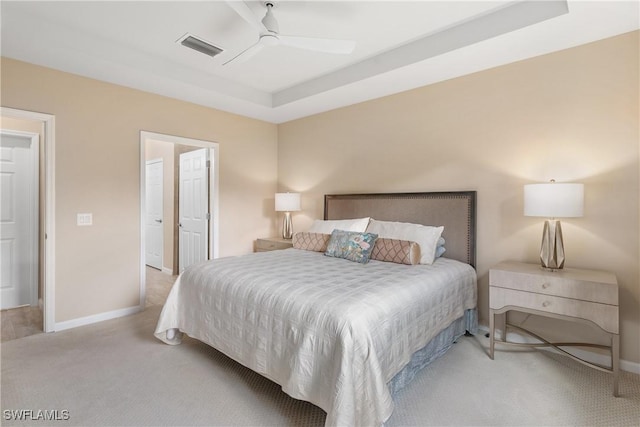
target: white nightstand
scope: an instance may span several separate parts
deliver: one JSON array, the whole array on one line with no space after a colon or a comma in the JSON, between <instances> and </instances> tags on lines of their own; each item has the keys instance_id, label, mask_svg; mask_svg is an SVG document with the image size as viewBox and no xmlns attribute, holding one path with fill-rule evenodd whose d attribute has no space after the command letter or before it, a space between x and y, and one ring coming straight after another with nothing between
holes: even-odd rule
<instances>
[{"instance_id":1,"label":"white nightstand","mask_svg":"<svg viewBox=\"0 0 640 427\"><path fill-rule=\"evenodd\" d=\"M256 244L256 252L263 252L268 251L285 249L292 248L293 244L291 239L284 239L280 237L269 237L267 238L261 238L257 239Z\"/></svg>"},{"instance_id":2,"label":"white nightstand","mask_svg":"<svg viewBox=\"0 0 640 427\"><path fill-rule=\"evenodd\" d=\"M489 272L490 328L490 343L489 356L494 359L496 319L502 331L501 343L506 344L536 347L551 346L585 365L604 371L613 373L613 394L618 397L619 355L619 314L618 287L616 276L609 272L592 270L566 269L551 271L542 269L539 265L514 262L505 262L492 267ZM611 340L611 346L587 343L552 343L526 329L507 323L506 313L511 310L596 325L608 334ZM590 363L558 347L576 346L604 348L611 351L611 366L607 367ZM515 328L536 338L540 343L526 344L507 342L506 337L507 327Z\"/></svg>"}]
</instances>

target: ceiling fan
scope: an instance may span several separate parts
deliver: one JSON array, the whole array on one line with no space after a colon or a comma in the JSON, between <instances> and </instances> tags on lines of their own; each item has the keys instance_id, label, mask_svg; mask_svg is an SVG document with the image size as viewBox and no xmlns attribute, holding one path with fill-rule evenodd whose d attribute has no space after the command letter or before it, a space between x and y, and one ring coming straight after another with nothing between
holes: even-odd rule
<instances>
[{"instance_id":1,"label":"ceiling fan","mask_svg":"<svg viewBox=\"0 0 640 427\"><path fill-rule=\"evenodd\" d=\"M253 14L244 1L239 1L227 0L227 4L258 31L259 37L257 42L222 64L226 65L232 62L237 62L244 61L252 57L266 46L274 46L283 45L302 49L335 54L348 54L352 52L355 47L355 41L349 40L344 40L285 35L279 33L279 25L272 11L275 6L275 1L265 1L266 13L261 20Z\"/></svg>"}]
</instances>

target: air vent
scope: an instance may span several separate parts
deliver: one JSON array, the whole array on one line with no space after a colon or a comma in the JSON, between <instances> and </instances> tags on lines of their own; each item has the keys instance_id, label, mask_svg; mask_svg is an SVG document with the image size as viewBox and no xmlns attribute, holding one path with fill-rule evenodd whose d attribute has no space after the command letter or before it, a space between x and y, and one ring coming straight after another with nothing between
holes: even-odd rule
<instances>
[{"instance_id":1,"label":"air vent","mask_svg":"<svg viewBox=\"0 0 640 427\"><path fill-rule=\"evenodd\" d=\"M200 52L213 57L223 52L223 49L215 46L203 40L192 35L187 33L181 38L177 41L182 45Z\"/></svg>"}]
</instances>

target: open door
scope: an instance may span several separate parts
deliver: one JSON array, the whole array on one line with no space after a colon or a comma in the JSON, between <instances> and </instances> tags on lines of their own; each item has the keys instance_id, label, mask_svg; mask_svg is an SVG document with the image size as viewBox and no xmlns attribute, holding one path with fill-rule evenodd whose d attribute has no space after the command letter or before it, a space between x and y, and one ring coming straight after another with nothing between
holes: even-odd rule
<instances>
[{"instance_id":1,"label":"open door","mask_svg":"<svg viewBox=\"0 0 640 427\"><path fill-rule=\"evenodd\" d=\"M146 232L145 261L148 266L161 270L163 267L163 179L163 159L146 160L146 186L145 190L146 202Z\"/></svg>"},{"instance_id":2,"label":"open door","mask_svg":"<svg viewBox=\"0 0 640 427\"><path fill-rule=\"evenodd\" d=\"M39 195L38 191L39 155L38 135L0 129L0 208L0 309L6 309L27 305L38 306L38 207Z\"/></svg>"},{"instance_id":3,"label":"open door","mask_svg":"<svg viewBox=\"0 0 640 427\"><path fill-rule=\"evenodd\" d=\"M209 150L205 148L180 154L180 163L179 180L180 186L179 199L179 273L190 265L208 259L209 222L210 218L208 197L209 191Z\"/></svg>"}]
</instances>

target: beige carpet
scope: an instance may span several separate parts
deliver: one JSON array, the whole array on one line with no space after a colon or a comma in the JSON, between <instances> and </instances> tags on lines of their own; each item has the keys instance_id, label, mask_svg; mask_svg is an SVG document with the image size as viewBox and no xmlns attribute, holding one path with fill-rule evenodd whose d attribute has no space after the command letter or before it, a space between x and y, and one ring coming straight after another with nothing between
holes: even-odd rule
<instances>
[{"instance_id":1,"label":"beige carpet","mask_svg":"<svg viewBox=\"0 0 640 427\"><path fill-rule=\"evenodd\" d=\"M248 370L196 340L188 339L180 346L168 346L155 339L152 334L161 307L150 307L143 313L57 333L36 335L3 343L0 348L2 365L1 391L2 425L109 426L211 425L224 426L321 426L324 422L324 412L310 404L292 399L282 392L277 385ZM498 351L493 362L486 355L487 339L480 335L476 337L464 337L443 357L424 370L396 399L396 408L387 426L426 425L640 425L640 376L622 372L619 399L611 396L611 376L586 367L565 357L546 352L528 351ZM38 410L68 411L69 419L61 421L23 421L7 420L8 410L32 410L35 417Z\"/></svg>"}]
</instances>

